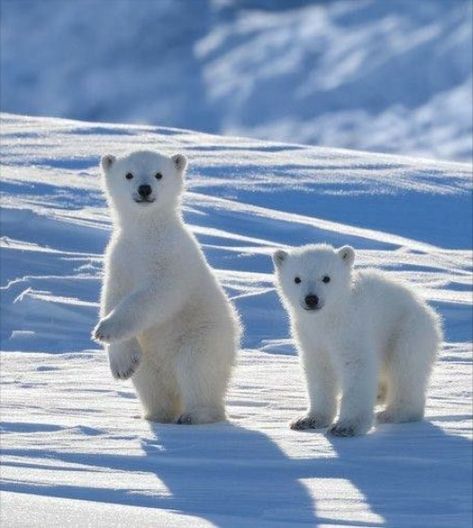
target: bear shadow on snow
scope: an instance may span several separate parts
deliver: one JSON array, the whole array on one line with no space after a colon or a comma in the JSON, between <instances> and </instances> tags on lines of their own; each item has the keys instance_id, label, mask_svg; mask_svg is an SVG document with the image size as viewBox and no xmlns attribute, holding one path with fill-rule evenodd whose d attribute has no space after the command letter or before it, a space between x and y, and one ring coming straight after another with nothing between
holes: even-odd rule
<instances>
[{"instance_id":1,"label":"bear shadow on snow","mask_svg":"<svg viewBox=\"0 0 473 528\"><path fill-rule=\"evenodd\" d=\"M143 440L142 446L156 470L156 475L167 487L171 494L167 507L208 520L217 526L236 526L246 518L249 525L258 520L271 526L271 522L291 523L294 519L312 526L318 525L312 498L305 487L298 480L300 461L291 460L283 450L264 433L234 425L227 422L208 426L191 426L150 424L156 438Z\"/></svg>"},{"instance_id":2,"label":"bear shadow on snow","mask_svg":"<svg viewBox=\"0 0 473 528\"><path fill-rule=\"evenodd\" d=\"M308 526L331 525L364 526L423 527L436 516L439 526L471 526L472 464L472 443L464 437L445 433L442 429L427 422L413 424L383 426L369 435L350 439L330 438L336 457L292 459L264 433L227 424L207 426L151 425L150 435L142 440L143 456L119 454L71 452L39 449L4 449L2 454L41 460L47 455L51 468L55 459L60 470L63 462L121 472L125 480L129 471L155 475L169 489L169 495L152 494L152 489L140 491L90 485L37 485L27 482L3 481L1 490L6 491L146 507L151 517L153 508L177 511L205 519L217 526L251 526L251 522L291 524L300 523ZM350 483L363 495L370 510L382 519L372 522L323 518L317 514L317 496L312 496L300 479L342 479ZM324 434L313 430L293 434ZM456 417L442 417L451 422Z\"/></svg>"},{"instance_id":3,"label":"bear shadow on snow","mask_svg":"<svg viewBox=\"0 0 473 528\"><path fill-rule=\"evenodd\" d=\"M448 516L445 522L456 522L459 527L465 521L472 494L471 473L471 442L464 437L446 434L442 429L427 422L413 424L384 425L365 436L351 439L329 438L337 458L291 459L279 446L263 433L227 424L187 429L183 435L182 426L169 426L151 425L156 438L144 440L142 446L157 476L168 488L171 494L167 507L206 519L218 526L232 525L228 517L236 516L269 522L306 523L311 526L330 524L357 526L411 526L415 515L420 527L426 515ZM312 478L323 479L343 479L352 484L365 498L368 508L383 520L377 522L362 522L323 518L317 515L317 496L312 496L300 480ZM296 434L323 434L322 430ZM448 453L448 460L442 457Z\"/></svg>"},{"instance_id":4,"label":"bear shadow on snow","mask_svg":"<svg viewBox=\"0 0 473 528\"><path fill-rule=\"evenodd\" d=\"M307 472L297 478L340 478L349 482L363 495L370 510L383 519L381 526L404 527L408 528L428 526L434 516L438 516L438 526L471 526L472 466L472 442L463 436L444 433L443 429L427 421L413 423L378 425L369 435L353 438L340 438L326 435L337 455L337 459L305 460ZM306 430L299 434L323 434L322 430ZM445 421L454 421L455 417L445 416Z\"/></svg>"}]
</instances>

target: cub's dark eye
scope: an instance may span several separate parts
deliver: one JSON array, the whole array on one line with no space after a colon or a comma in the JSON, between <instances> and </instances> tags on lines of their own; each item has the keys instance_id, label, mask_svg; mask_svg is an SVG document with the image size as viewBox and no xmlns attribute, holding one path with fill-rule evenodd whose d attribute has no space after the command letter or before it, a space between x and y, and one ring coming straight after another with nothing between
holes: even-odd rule
<instances>
[{"instance_id":1,"label":"cub's dark eye","mask_svg":"<svg viewBox=\"0 0 473 528\"><path fill-rule=\"evenodd\" d=\"M329 276L324 276L322 280L324 284L325 283L329 283L331 279L330 278Z\"/></svg>"},{"instance_id":2,"label":"cub's dark eye","mask_svg":"<svg viewBox=\"0 0 473 528\"><path fill-rule=\"evenodd\" d=\"M301 283L301 281L300 277L296 276L294 279L294 282L297 284Z\"/></svg>"},{"instance_id":3,"label":"cub's dark eye","mask_svg":"<svg viewBox=\"0 0 473 528\"><path fill-rule=\"evenodd\" d=\"M155 178L159 180L162 179L163 175L159 172L158 171L155 175Z\"/></svg>"},{"instance_id":4,"label":"cub's dark eye","mask_svg":"<svg viewBox=\"0 0 473 528\"><path fill-rule=\"evenodd\" d=\"M126 177L127 180L131 180L134 177L132 173L127 173L125 177Z\"/></svg>"}]
</instances>

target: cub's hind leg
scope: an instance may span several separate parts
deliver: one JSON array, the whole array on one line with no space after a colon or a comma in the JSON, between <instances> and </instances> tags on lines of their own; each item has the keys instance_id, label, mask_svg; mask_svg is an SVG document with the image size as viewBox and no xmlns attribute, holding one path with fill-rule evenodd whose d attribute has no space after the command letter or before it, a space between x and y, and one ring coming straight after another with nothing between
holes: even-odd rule
<instances>
[{"instance_id":1,"label":"cub's hind leg","mask_svg":"<svg viewBox=\"0 0 473 528\"><path fill-rule=\"evenodd\" d=\"M189 340L189 344L182 348L176 358L176 374L183 405L182 415L178 418L178 423L187 424L201 424L221 421L226 418L225 409L225 398L235 354L235 344L231 334L227 335L223 332L218 336L216 332L212 334L198 336L194 339Z\"/></svg>"},{"instance_id":2,"label":"cub's hind leg","mask_svg":"<svg viewBox=\"0 0 473 528\"><path fill-rule=\"evenodd\" d=\"M151 421L166 423L170 423L174 421L181 412L181 407L174 376L168 371L159 370L152 362L145 358L141 362L140 367L132 377L132 381L135 387L144 410L144 418Z\"/></svg>"},{"instance_id":3,"label":"cub's hind leg","mask_svg":"<svg viewBox=\"0 0 473 528\"><path fill-rule=\"evenodd\" d=\"M386 409L377 415L378 421L382 423L391 422L406 422L423 420L424 414L427 387L435 358L440 344L439 335L436 329L428 319L412 318L409 325L404 328L393 349L387 364L388 383L387 388Z\"/></svg>"}]
</instances>

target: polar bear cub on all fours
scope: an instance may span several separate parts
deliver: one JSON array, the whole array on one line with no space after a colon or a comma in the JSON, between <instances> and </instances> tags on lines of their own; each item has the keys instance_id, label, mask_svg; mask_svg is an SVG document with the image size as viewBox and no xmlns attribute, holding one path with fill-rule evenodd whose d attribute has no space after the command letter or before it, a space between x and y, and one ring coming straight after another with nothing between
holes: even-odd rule
<instances>
[{"instance_id":1,"label":"polar bear cub on all fours","mask_svg":"<svg viewBox=\"0 0 473 528\"><path fill-rule=\"evenodd\" d=\"M209 266L195 238L182 221L180 210L180 197L183 190L187 159L180 154L169 157L148 151L140 151L121 158L108 155L101 160L105 187L113 219L113 232L105 257L105 267L101 303L100 320L93 333L93 337L107 346L112 373L117 378L131 378L145 411L145 418L155 421L199 424L225 419L224 400L239 341L240 330L238 316Z\"/></svg>"},{"instance_id":2,"label":"polar bear cub on all fours","mask_svg":"<svg viewBox=\"0 0 473 528\"><path fill-rule=\"evenodd\" d=\"M287 251L279 250L274 253L274 260L280 296L289 313L293 335L297 344L306 377L309 400L308 413L290 424L293 430L330 427L330 433L339 436L352 436L366 433L372 426L376 402L385 404L385 409L378 414L378 422L403 422L423 419L427 386L433 364L442 341L441 325L437 314L406 285L399 283L376 271L353 271L355 252L349 245L336 250L328 245L311 245ZM335 424L339 395L341 395L339 415Z\"/></svg>"}]
</instances>

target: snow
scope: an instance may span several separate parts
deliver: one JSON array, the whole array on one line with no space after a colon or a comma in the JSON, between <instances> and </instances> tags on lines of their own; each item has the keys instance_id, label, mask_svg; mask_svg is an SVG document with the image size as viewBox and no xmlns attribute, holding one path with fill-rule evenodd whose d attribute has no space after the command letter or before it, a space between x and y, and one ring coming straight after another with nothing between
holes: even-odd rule
<instances>
[{"instance_id":1,"label":"snow","mask_svg":"<svg viewBox=\"0 0 473 528\"><path fill-rule=\"evenodd\" d=\"M472 346L472 167L468 164L212 135L174 128L106 124L2 114L2 196L1 307L2 455L0 523L6 526L187 526L264 527L325 526L468 527L472 520ZM246 332L228 399L229 423L191 427L151 424L139 418L140 407L130 382L113 381L104 354L88 337L96 321L103 249L110 233L110 221L99 180L98 161L102 153L120 154L138 148L155 148L166 153L183 152L191 159L184 213L242 316ZM411 281L444 318L446 342L432 380L424 423L376 426L366 437L351 439L330 438L321 432L294 432L287 423L305 409L304 384L288 331L287 318L274 290L270 254L275 247L322 241L339 245L350 243L356 247L358 266L374 266Z\"/></svg>"},{"instance_id":2,"label":"snow","mask_svg":"<svg viewBox=\"0 0 473 528\"><path fill-rule=\"evenodd\" d=\"M472 162L473 154L472 4L470 0L329 0L170 0L148 1L122 0L66 2L59 0L2 0L0 56L2 104L3 111L101 121L145 123L283 141L413 155Z\"/></svg>"}]
</instances>

